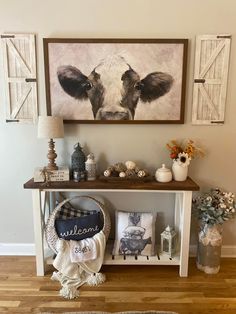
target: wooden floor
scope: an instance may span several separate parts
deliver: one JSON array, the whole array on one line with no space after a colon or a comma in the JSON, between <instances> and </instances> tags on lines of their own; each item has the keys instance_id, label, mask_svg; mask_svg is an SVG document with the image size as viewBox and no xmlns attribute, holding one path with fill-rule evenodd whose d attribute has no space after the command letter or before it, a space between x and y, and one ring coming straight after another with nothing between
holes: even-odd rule
<instances>
[{"instance_id":1,"label":"wooden floor","mask_svg":"<svg viewBox=\"0 0 236 314\"><path fill-rule=\"evenodd\" d=\"M73 300L66 300L58 296L58 292L60 288L58 283L50 280L51 271L44 277L35 277L35 261L34 257L0 257L0 313L39 313L46 312L57 313L81 311L109 311L113 312L117 311L146 310L164 310L175 311L181 314L194 313L204 314L208 313L221 314L236 314L236 259L222 259L221 268L220 272L216 275L207 275L197 270L195 266L195 260L191 259L188 279L178 277L178 266L103 266L102 272L106 274L107 280L104 284L98 287L93 287L83 286L80 290L80 298Z\"/></svg>"}]
</instances>

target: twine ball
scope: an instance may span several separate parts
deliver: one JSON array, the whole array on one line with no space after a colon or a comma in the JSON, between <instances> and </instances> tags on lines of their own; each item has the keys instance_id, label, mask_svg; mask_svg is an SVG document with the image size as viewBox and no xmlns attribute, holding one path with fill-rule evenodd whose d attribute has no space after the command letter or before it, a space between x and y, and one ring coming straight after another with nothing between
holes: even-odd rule
<instances>
[{"instance_id":1,"label":"twine ball","mask_svg":"<svg viewBox=\"0 0 236 314\"><path fill-rule=\"evenodd\" d=\"M120 173L121 172L125 172L126 171L126 167L124 163L120 162L116 163L114 166L114 170Z\"/></svg>"},{"instance_id":2,"label":"twine ball","mask_svg":"<svg viewBox=\"0 0 236 314\"><path fill-rule=\"evenodd\" d=\"M127 177L132 177L136 175L134 170L132 169L127 169L125 173Z\"/></svg>"}]
</instances>

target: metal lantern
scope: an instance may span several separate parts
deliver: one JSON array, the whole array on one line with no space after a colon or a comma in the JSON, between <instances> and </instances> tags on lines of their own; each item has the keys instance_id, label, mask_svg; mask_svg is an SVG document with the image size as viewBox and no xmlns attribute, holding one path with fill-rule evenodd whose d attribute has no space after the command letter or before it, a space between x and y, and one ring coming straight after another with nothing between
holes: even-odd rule
<instances>
[{"instance_id":1,"label":"metal lantern","mask_svg":"<svg viewBox=\"0 0 236 314\"><path fill-rule=\"evenodd\" d=\"M94 154L90 153L87 157L87 161L85 163L85 167L87 174L87 180L89 181L96 180L96 163L94 158Z\"/></svg>"},{"instance_id":2,"label":"metal lantern","mask_svg":"<svg viewBox=\"0 0 236 314\"><path fill-rule=\"evenodd\" d=\"M177 239L177 234L173 228L168 225L165 230L161 233L161 252L163 253L167 253L171 258L176 251Z\"/></svg>"},{"instance_id":3,"label":"metal lantern","mask_svg":"<svg viewBox=\"0 0 236 314\"><path fill-rule=\"evenodd\" d=\"M83 154L82 148L78 142L74 147L75 150L74 151L71 157L71 166L72 176L75 182L76 181L80 181L85 180L86 175L85 166L85 162L86 158L84 152Z\"/></svg>"}]
</instances>

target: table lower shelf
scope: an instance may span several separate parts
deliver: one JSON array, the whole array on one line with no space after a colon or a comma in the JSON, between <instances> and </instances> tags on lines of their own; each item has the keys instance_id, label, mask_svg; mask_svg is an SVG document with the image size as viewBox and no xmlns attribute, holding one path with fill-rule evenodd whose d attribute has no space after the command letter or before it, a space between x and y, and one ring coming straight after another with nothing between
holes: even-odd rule
<instances>
[{"instance_id":1,"label":"table lower shelf","mask_svg":"<svg viewBox=\"0 0 236 314\"><path fill-rule=\"evenodd\" d=\"M159 254L159 253L153 256L145 256L137 255L139 256L127 255L112 255L113 242L108 242L105 253L104 258L103 265L180 265L180 258L178 254L177 254L171 258L166 254ZM53 261L52 257L48 257L50 258L47 258L47 264L51 264L54 262Z\"/></svg>"},{"instance_id":2,"label":"table lower shelf","mask_svg":"<svg viewBox=\"0 0 236 314\"><path fill-rule=\"evenodd\" d=\"M168 254L157 254L152 256L148 256L136 255L138 256L130 255L112 255L113 242L109 242L106 247L105 255L104 256L103 265L180 265L180 259L178 254L174 255L171 259ZM52 256L47 258L47 264L52 264L53 260Z\"/></svg>"},{"instance_id":3,"label":"table lower shelf","mask_svg":"<svg viewBox=\"0 0 236 314\"><path fill-rule=\"evenodd\" d=\"M152 256L145 256L139 255L135 256L131 255L112 255L112 250L113 246L112 242L109 242L106 247L103 264L106 265L180 265L180 259L178 254L177 254L171 258L166 254L161 254L157 253L156 255ZM155 251L158 252L158 249Z\"/></svg>"}]
</instances>

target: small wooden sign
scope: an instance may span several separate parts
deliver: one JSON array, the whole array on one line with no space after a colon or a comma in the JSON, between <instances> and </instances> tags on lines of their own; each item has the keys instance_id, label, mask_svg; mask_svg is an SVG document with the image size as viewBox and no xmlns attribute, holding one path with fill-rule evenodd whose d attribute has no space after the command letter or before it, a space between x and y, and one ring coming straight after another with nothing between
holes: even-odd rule
<instances>
[{"instance_id":1,"label":"small wooden sign","mask_svg":"<svg viewBox=\"0 0 236 314\"><path fill-rule=\"evenodd\" d=\"M52 182L65 181L69 181L69 168L67 167L59 167L59 169L57 170L50 170L48 173L48 181ZM36 168L34 172L34 182L43 182L45 181L44 168L40 167L42 168Z\"/></svg>"}]
</instances>

